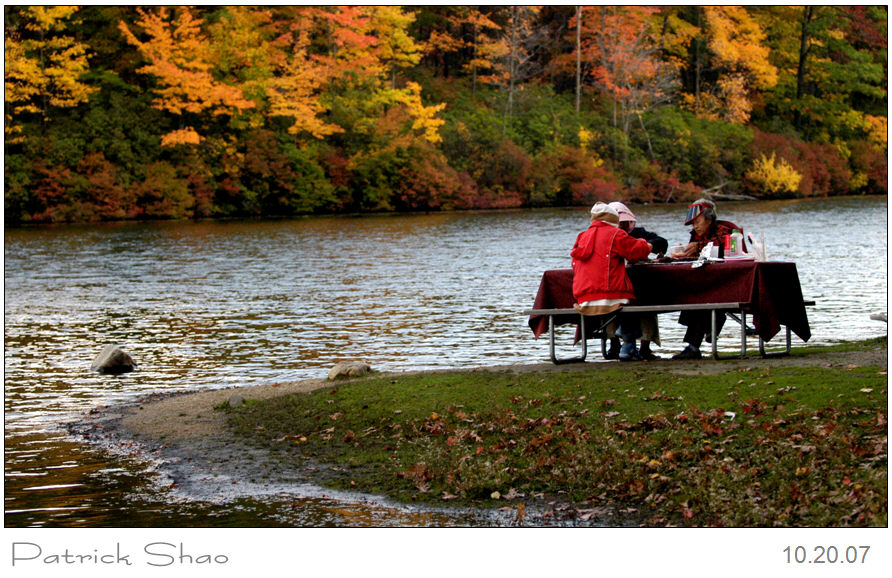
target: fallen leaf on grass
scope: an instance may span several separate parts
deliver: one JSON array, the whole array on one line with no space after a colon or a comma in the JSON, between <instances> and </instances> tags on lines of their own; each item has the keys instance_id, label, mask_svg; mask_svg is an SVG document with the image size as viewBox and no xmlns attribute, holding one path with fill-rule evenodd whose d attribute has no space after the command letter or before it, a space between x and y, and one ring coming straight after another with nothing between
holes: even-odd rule
<instances>
[{"instance_id":1,"label":"fallen leaf on grass","mask_svg":"<svg viewBox=\"0 0 892 578\"><path fill-rule=\"evenodd\" d=\"M512 500L525 497L524 496L524 494L517 492L516 488L511 487L505 497L505 499Z\"/></svg>"},{"instance_id":2,"label":"fallen leaf on grass","mask_svg":"<svg viewBox=\"0 0 892 578\"><path fill-rule=\"evenodd\" d=\"M596 516L601 517L605 516L609 511L605 508L595 508L591 509L583 509L577 510L577 514L579 519L584 521L588 521Z\"/></svg>"}]
</instances>

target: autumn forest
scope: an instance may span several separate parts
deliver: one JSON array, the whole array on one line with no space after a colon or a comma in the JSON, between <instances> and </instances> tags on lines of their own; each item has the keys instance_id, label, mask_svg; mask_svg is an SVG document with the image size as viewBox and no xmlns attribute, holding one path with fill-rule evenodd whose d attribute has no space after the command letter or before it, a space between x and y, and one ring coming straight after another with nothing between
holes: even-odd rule
<instances>
[{"instance_id":1,"label":"autumn forest","mask_svg":"<svg viewBox=\"0 0 892 578\"><path fill-rule=\"evenodd\" d=\"M6 224L116 220L293 216L305 214L444 210L583 205L593 201L684 202L706 193L727 198L776 198L887 193L887 6L237 6L151 7L99 6L5 6L5 139L4 176Z\"/></svg>"}]
</instances>

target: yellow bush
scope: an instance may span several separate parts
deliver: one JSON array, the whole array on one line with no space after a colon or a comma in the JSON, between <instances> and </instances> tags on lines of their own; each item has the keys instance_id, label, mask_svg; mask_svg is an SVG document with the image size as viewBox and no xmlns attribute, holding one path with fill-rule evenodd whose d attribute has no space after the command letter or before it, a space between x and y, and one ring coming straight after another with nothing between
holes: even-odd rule
<instances>
[{"instance_id":1,"label":"yellow bush","mask_svg":"<svg viewBox=\"0 0 892 578\"><path fill-rule=\"evenodd\" d=\"M785 192L796 192L803 176L783 159L777 160L773 151L770 157L760 154L760 158L756 161L752 170L746 174L749 179L772 193Z\"/></svg>"},{"instance_id":2,"label":"yellow bush","mask_svg":"<svg viewBox=\"0 0 892 578\"><path fill-rule=\"evenodd\" d=\"M580 148L584 150L588 150L589 145L593 139L594 135L583 126L579 126L578 136Z\"/></svg>"}]
</instances>

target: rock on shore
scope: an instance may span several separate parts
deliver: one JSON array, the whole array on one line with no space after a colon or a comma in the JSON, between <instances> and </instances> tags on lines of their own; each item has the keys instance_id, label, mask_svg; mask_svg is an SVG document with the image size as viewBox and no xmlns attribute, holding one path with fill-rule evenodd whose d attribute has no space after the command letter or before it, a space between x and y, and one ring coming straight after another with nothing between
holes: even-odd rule
<instances>
[{"instance_id":1,"label":"rock on shore","mask_svg":"<svg viewBox=\"0 0 892 578\"><path fill-rule=\"evenodd\" d=\"M365 375L371 372L371 368L367 363L354 361L352 362L341 362L332 367L328 374L328 380L335 380L340 378L357 377Z\"/></svg>"}]
</instances>

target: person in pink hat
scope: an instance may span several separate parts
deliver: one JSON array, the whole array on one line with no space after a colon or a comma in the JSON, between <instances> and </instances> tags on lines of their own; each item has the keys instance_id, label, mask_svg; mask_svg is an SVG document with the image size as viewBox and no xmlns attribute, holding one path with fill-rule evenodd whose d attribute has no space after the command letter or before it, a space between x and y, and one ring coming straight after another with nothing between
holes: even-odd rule
<instances>
[{"instance_id":1,"label":"person in pink hat","mask_svg":"<svg viewBox=\"0 0 892 578\"><path fill-rule=\"evenodd\" d=\"M615 201L607 204L607 206L617 212L619 219L619 227L634 238L642 239L652 245L652 253L656 254L657 258L662 258L668 250L668 240L642 227L637 227L637 216L622 202ZM651 342L660 345L659 329L656 314L640 315L641 331L641 345L639 349L639 356L644 360L655 360L660 358L651 351ZM618 359L621 347L618 337L611 337L609 349L606 354L606 359ZM609 331L616 328L608 328Z\"/></svg>"}]
</instances>

